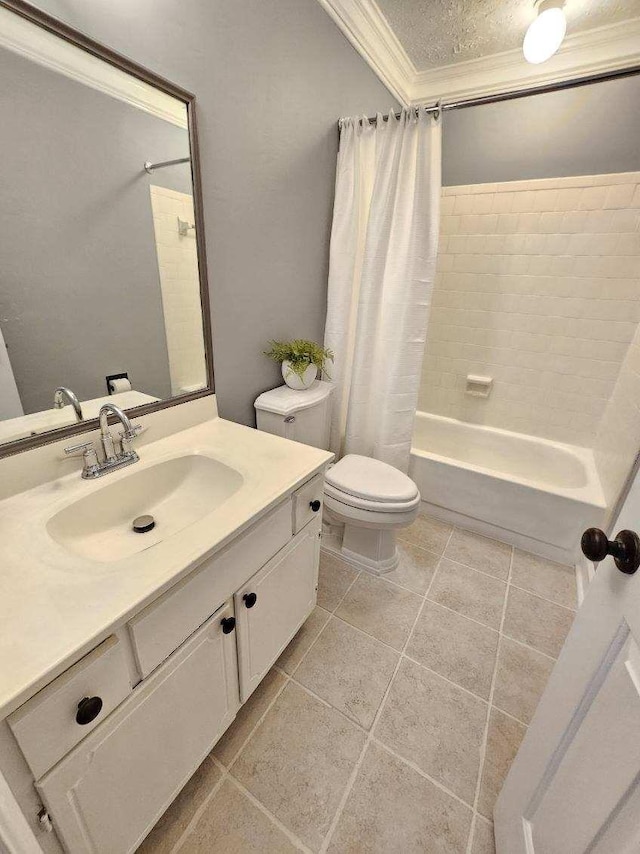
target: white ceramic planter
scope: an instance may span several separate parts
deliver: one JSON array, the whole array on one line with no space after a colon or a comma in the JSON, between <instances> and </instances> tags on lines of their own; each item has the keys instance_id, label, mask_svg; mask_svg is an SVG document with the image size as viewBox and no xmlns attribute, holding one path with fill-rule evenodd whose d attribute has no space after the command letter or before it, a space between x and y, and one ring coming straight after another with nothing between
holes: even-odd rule
<instances>
[{"instance_id":1,"label":"white ceramic planter","mask_svg":"<svg viewBox=\"0 0 640 854\"><path fill-rule=\"evenodd\" d=\"M290 388L297 390L304 390L310 388L317 376L317 367L311 363L301 377L292 370L290 362L285 360L282 364L282 375L285 382Z\"/></svg>"}]
</instances>

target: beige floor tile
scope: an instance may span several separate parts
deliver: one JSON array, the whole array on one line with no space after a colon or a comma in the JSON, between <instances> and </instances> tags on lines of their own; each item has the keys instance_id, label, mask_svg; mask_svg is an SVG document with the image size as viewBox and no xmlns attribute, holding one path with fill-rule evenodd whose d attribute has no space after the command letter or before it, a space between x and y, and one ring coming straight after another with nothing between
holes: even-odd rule
<instances>
[{"instance_id":1,"label":"beige floor tile","mask_svg":"<svg viewBox=\"0 0 640 854\"><path fill-rule=\"evenodd\" d=\"M213 749L213 755L227 767L231 765L245 741L286 680L285 676L272 669L265 677L247 701L240 707L234 721Z\"/></svg>"},{"instance_id":2,"label":"beige floor tile","mask_svg":"<svg viewBox=\"0 0 640 854\"><path fill-rule=\"evenodd\" d=\"M512 547L506 544L480 535L472 532L456 528L445 551L445 556L449 559L466 565L502 579L507 579L511 559Z\"/></svg>"},{"instance_id":3,"label":"beige floor tile","mask_svg":"<svg viewBox=\"0 0 640 854\"><path fill-rule=\"evenodd\" d=\"M284 690L232 768L232 773L264 806L313 850L318 850L330 826L349 778L364 746L365 734L339 713L311 696L300 687L290 683Z\"/></svg>"},{"instance_id":4,"label":"beige floor tile","mask_svg":"<svg viewBox=\"0 0 640 854\"><path fill-rule=\"evenodd\" d=\"M321 551L318 582L317 605L328 611L334 611L342 599L347 590L359 573L335 556L324 551Z\"/></svg>"},{"instance_id":5,"label":"beige floor tile","mask_svg":"<svg viewBox=\"0 0 640 854\"><path fill-rule=\"evenodd\" d=\"M209 755L203 762L158 822L142 844L137 850L138 854L168 854L173 849L200 807L221 778L222 774Z\"/></svg>"},{"instance_id":6,"label":"beige floor tile","mask_svg":"<svg viewBox=\"0 0 640 854\"><path fill-rule=\"evenodd\" d=\"M288 674L293 674L303 658L326 624L330 616L329 612L320 607L316 607L276 662L277 666L281 667Z\"/></svg>"},{"instance_id":7,"label":"beige floor tile","mask_svg":"<svg viewBox=\"0 0 640 854\"><path fill-rule=\"evenodd\" d=\"M480 751L487 711L485 703L416 664L404 659L395 677L374 732L375 737L390 747L393 751L415 763L430 776L443 784L469 804L473 801L480 758Z\"/></svg>"},{"instance_id":8,"label":"beige floor tile","mask_svg":"<svg viewBox=\"0 0 640 854\"><path fill-rule=\"evenodd\" d=\"M487 744L477 811L488 818L492 818L494 805L515 756L526 731L524 726L496 709L491 709Z\"/></svg>"},{"instance_id":9,"label":"beige floor tile","mask_svg":"<svg viewBox=\"0 0 640 854\"><path fill-rule=\"evenodd\" d=\"M493 704L527 724L531 719L551 673L554 662L546 656L507 638L501 639Z\"/></svg>"},{"instance_id":10,"label":"beige floor tile","mask_svg":"<svg viewBox=\"0 0 640 854\"><path fill-rule=\"evenodd\" d=\"M575 615L573 612L517 588L510 587L503 630L504 634L529 645L553 657L558 656Z\"/></svg>"},{"instance_id":11,"label":"beige floor tile","mask_svg":"<svg viewBox=\"0 0 640 854\"><path fill-rule=\"evenodd\" d=\"M439 556L443 553L452 531L452 526L421 513L411 526L400 530L397 536L399 540L405 541L426 549Z\"/></svg>"},{"instance_id":12,"label":"beige floor tile","mask_svg":"<svg viewBox=\"0 0 640 854\"><path fill-rule=\"evenodd\" d=\"M396 570L384 574L385 579L401 585L421 595L425 593L431 581L439 560L439 556L422 548L407 542L398 541L397 546L400 559L400 563Z\"/></svg>"},{"instance_id":13,"label":"beige floor tile","mask_svg":"<svg viewBox=\"0 0 640 854\"><path fill-rule=\"evenodd\" d=\"M497 653L499 634L492 630L438 605L427 601L409 642L406 654L445 677L488 700Z\"/></svg>"},{"instance_id":14,"label":"beige floor tile","mask_svg":"<svg viewBox=\"0 0 640 854\"><path fill-rule=\"evenodd\" d=\"M383 644L334 617L326 627L297 671L295 679L366 729L370 729L400 655Z\"/></svg>"},{"instance_id":15,"label":"beige floor tile","mask_svg":"<svg viewBox=\"0 0 640 854\"><path fill-rule=\"evenodd\" d=\"M499 629L507 587L505 583L462 565L442 558L429 593L429 598L464 615L495 629Z\"/></svg>"},{"instance_id":16,"label":"beige floor tile","mask_svg":"<svg viewBox=\"0 0 640 854\"><path fill-rule=\"evenodd\" d=\"M577 597L575 568L556 563L526 552L515 549L514 553L511 582L516 585L547 599L569 608L575 609L577 605Z\"/></svg>"},{"instance_id":17,"label":"beige floor tile","mask_svg":"<svg viewBox=\"0 0 640 854\"><path fill-rule=\"evenodd\" d=\"M363 571L336 611L337 616L398 650L402 649L412 627L423 600L416 594Z\"/></svg>"},{"instance_id":18,"label":"beige floor tile","mask_svg":"<svg viewBox=\"0 0 640 854\"><path fill-rule=\"evenodd\" d=\"M496 854L493 824L485 820L479 816L477 816L474 830L474 834L471 854Z\"/></svg>"},{"instance_id":19,"label":"beige floor tile","mask_svg":"<svg viewBox=\"0 0 640 854\"><path fill-rule=\"evenodd\" d=\"M268 854L286 854L299 850L279 828L241 791L228 779L208 804L193 830L179 849L180 854L228 854L234 852Z\"/></svg>"},{"instance_id":20,"label":"beige floor tile","mask_svg":"<svg viewBox=\"0 0 640 854\"><path fill-rule=\"evenodd\" d=\"M379 746L371 743L368 750L333 836L329 850L333 854L386 854L392 852L423 854L430 852L442 854L465 854L471 819L471 811Z\"/></svg>"}]
</instances>

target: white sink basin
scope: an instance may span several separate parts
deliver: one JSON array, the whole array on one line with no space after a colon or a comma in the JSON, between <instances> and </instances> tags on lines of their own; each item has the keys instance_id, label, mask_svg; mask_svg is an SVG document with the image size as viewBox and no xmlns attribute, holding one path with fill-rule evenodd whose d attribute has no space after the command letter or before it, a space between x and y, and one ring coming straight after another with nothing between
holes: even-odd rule
<instances>
[{"instance_id":1,"label":"white sink basin","mask_svg":"<svg viewBox=\"0 0 640 854\"><path fill-rule=\"evenodd\" d=\"M109 563L128 557L158 544L209 514L239 490L244 479L238 471L212 458L198 454L190 454L162 462L147 468L137 469L135 465L130 468L127 475L111 483L107 474L103 487L61 510L47 522L48 534L68 551L101 563ZM148 514L155 518L155 527L147 533L136 533L131 529L135 517Z\"/></svg>"}]
</instances>

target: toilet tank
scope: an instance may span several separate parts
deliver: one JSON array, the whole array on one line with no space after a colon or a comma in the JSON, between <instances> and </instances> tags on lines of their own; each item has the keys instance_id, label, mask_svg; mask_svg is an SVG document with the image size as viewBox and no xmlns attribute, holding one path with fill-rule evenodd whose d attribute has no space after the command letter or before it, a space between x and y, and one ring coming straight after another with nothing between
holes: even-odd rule
<instances>
[{"instance_id":1,"label":"toilet tank","mask_svg":"<svg viewBox=\"0 0 640 854\"><path fill-rule=\"evenodd\" d=\"M334 386L327 382L316 380L310 388L305 390L294 390L285 385L265 392L258 397L255 402L258 429L296 441L323 449L329 449L331 417L331 398Z\"/></svg>"}]
</instances>

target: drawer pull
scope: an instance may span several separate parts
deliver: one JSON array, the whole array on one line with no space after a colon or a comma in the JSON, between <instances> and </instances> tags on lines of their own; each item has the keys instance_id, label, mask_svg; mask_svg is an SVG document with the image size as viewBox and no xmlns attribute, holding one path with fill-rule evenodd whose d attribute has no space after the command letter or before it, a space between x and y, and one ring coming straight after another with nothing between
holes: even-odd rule
<instances>
[{"instance_id":1,"label":"drawer pull","mask_svg":"<svg viewBox=\"0 0 640 854\"><path fill-rule=\"evenodd\" d=\"M228 634L232 632L235 627L236 621L234 617L225 617L221 621L222 630L224 634Z\"/></svg>"},{"instance_id":2,"label":"drawer pull","mask_svg":"<svg viewBox=\"0 0 640 854\"><path fill-rule=\"evenodd\" d=\"M257 599L257 594L253 593L247 593L243 595L243 600L245 603L245 605L248 609L253 608L256 603Z\"/></svg>"},{"instance_id":3,"label":"drawer pull","mask_svg":"<svg viewBox=\"0 0 640 854\"><path fill-rule=\"evenodd\" d=\"M86 725L95 720L102 710L103 702L100 697L84 697L78 704L76 716L76 722L80 725Z\"/></svg>"},{"instance_id":4,"label":"drawer pull","mask_svg":"<svg viewBox=\"0 0 640 854\"><path fill-rule=\"evenodd\" d=\"M317 500L312 500L309 505L311 509L313 512L317 512L320 510L321 506L321 501L316 499Z\"/></svg>"}]
</instances>

